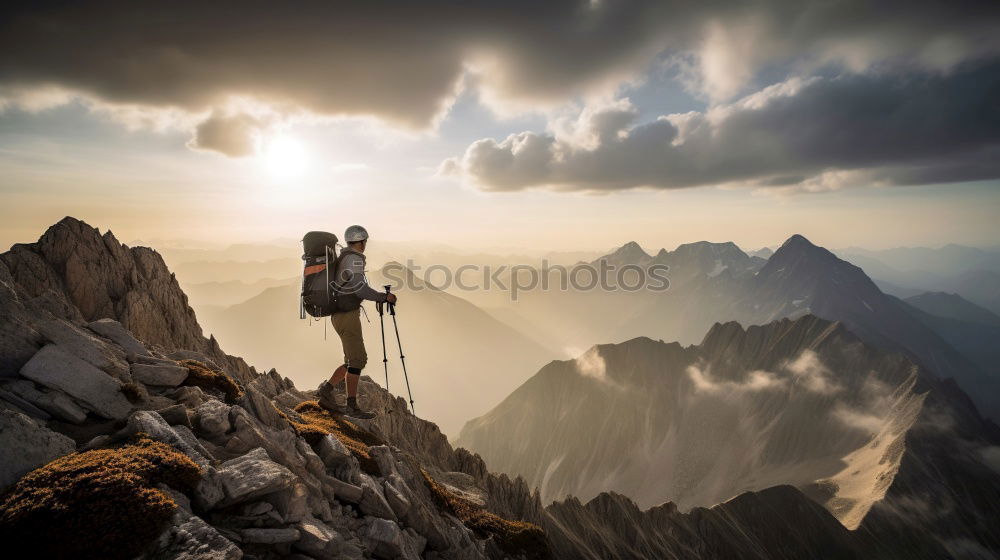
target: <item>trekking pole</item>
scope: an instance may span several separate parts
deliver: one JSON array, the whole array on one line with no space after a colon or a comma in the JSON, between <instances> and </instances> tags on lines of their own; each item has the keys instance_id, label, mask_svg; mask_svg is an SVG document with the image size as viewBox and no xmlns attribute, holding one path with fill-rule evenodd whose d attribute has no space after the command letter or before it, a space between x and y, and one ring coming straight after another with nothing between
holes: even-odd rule
<instances>
[{"instance_id":1,"label":"trekking pole","mask_svg":"<svg viewBox=\"0 0 1000 560\"><path fill-rule=\"evenodd\" d=\"M389 391L389 382L387 366L387 351L385 342L384 327L384 306L383 302L377 302L376 307L380 317L380 325L383 354L383 362L385 373L385 377L386 383L385 388L388 393ZM390 286L386 284L385 288L387 295L390 290Z\"/></svg>"},{"instance_id":2,"label":"trekking pole","mask_svg":"<svg viewBox=\"0 0 1000 560\"><path fill-rule=\"evenodd\" d=\"M389 312L392 317L395 332L399 349L401 362L407 389L411 411L415 415L414 403L411 392L405 362L405 357L402 349L395 309L395 303L388 303L389 308Z\"/></svg>"}]
</instances>

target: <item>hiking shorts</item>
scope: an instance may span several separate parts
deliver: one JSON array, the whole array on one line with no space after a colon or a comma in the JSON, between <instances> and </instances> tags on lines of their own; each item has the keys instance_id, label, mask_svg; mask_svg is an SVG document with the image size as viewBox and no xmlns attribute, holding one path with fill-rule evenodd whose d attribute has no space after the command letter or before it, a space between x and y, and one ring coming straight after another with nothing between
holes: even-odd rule
<instances>
[{"instance_id":1,"label":"hiking shorts","mask_svg":"<svg viewBox=\"0 0 1000 560\"><path fill-rule=\"evenodd\" d=\"M351 368L363 369L367 362L367 355L364 343L359 308L351 311L335 313L331 315L331 322L341 341L344 353L344 364Z\"/></svg>"}]
</instances>

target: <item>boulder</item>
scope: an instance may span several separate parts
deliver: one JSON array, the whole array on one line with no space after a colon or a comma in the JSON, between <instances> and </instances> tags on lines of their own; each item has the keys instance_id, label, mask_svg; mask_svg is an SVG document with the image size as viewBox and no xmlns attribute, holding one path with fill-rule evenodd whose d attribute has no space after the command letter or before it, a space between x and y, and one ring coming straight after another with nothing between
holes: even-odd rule
<instances>
[{"instance_id":1,"label":"boulder","mask_svg":"<svg viewBox=\"0 0 1000 560\"><path fill-rule=\"evenodd\" d=\"M208 458L176 431L158 414L152 411L138 411L129 418L125 429L127 433L134 434L140 432L144 432L154 439L167 443L184 453L204 469L210 464Z\"/></svg>"},{"instance_id":2,"label":"boulder","mask_svg":"<svg viewBox=\"0 0 1000 560\"><path fill-rule=\"evenodd\" d=\"M219 477L225 496L222 505L229 505L247 501L274 492L290 488L296 478L287 468L272 461L263 448L257 448L244 455L224 462L218 470Z\"/></svg>"},{"instance_id":3,"label":"boulder","mask_svg":"<svg viewBox=\"0 0 1000 560\"><path fill-rule=\"evenodd\" d=\"M308 496L306 486L300 482L294 482L290 487L285 490L265 495L262 499L272 505L285 523L297 523L303 519L309 514L308 507Z\"/></svg>"},{"instance_id":4,"label":"boulder","mask_svg":"<svg viewBox=\"0 0 1000 560\"><path fill-rule=\"evenodd\" d=\"M25 415L5 409L0 409L0 450L4 450L0 455L0 491L19 480L25 474L59 457L75 451L75 445L72 439L44 427Z\"/></svg>"},{"instance_id":5,"label":"boulder","mask_svg":"<svg viewBox=\"0 0 1000 560\"><path fill-rule=\"evenodd\" d=\"M33 356L21 369L22 376L50 388L62 391L79 401L100 416L110 419L121 419L127 416L132 407L121 391L121 383L89 363L65 351L58 345L48 344Z\"/></svg>"},{"instance_id":6,"label":"boulder","mask_svg":"<svg viewBox=\"0 0 1000 560\"><path fill-rule=\"evenodd\" d=\"M242 551L232 542L200 518L181 507L176 512L171 525L160 536L154 553L149 556L152 558L195 560L240 560L243 556Z\"/></svg>"},{"instance_id":7,"label":"boulder","mask_svg":"<svg viewBox=\"0 0 1000 560\"><path fill-rule=\"evenodd\" d=\"M200 387L192 386L180 386L173 390L168 392L167 395L176 402L183 404L191 408L196 408L206 401L207 398L204 392Z\"/></svg>"},{"instance_id":8,"label":"boulder","mask_svg":"<svg viewBox=\"0 0 1000 560\"><path fill-rule=\"evenodd\" d=\"M177 387L186 379L189 373L187 368L175 365L159 365L143 364L133 363L130 370L133 379L147 385L166 387Z\"/></svg>"},{"instance_id":9,"label":"boulder","mask_svg":"<svg viewBox=\"0 0 1000 560\"><path fill-rule=\"evenodd\" d=\"M241 539L245 543L276 544L297 542L301 536L297 528L249 528L240 530Z\"/></svg>"},{"instance_id":10,"label":"boulder","mask_svg":"<svg viewBox=\"0 0 1000 560\"><path fill-rule=\"evenodd\" d=\"M326 481L332 488L337 499L343 501L354 504L358 504L361 500L364 493L361 487L331 477Z\"/></svg>"},{"instance_id":11,"label":"boulder","mask_svg":"<svg viewBox=\"0 0 1000 560\"><path fill-rule=\"evenodd\" d=\"M360 466L358 461L338 438L329 434L322 438L316 448L317 453L322 461L333 475L343 481L350 482L357 480L357 476L360 472Z\"/></svg>"},{"instance_id":12,"label":"boulder","mask_svg":"<svg viewBox=\"0 0 1000 560\"><path fill-rule=\"evenodd\" d=\"M214 462L215 458L214 453L204 446L203 442L197 438L189 427L182 425L172 425L171 429L192 448L211 462Z\"/></svg>"},{"instance_id":13,"label":"boulder","mask_svg":"<svg viewBox=\"0 0 1000 560\"><path fill-rule=\"evenodd\" d=\"M196 504L203 510L210 510L225 499L225 494L218 471L213 466L209 466L204 469L202 476L195 489L193 498Z\"/></svg>"},{"instance_id":14,"label":"boulder","mask_svg":"<svg viewBox=\"0 0 1000 560\"><path fill-rule=\"evenodd\" d=\"M391 449L387 445L370 446L369 453L375 461L379 468L380 473L384 476L387 477L398 472L396 466L397 460Z\"/></svg>"},{"instance_id":15,"label":"boulder","mask_svg":"<svg viewBox=\"0 0 1000 560\"><path fill-rule=\"evenodd\" d=\"M379 556L392 559L401 558L417 560L420 556L412 547L408 537L395 522L384 519L372 519L365 535L365 540L367 547Z\"/></svg>"},{"instance_id":16,"label":"boulder","mask_svg":"<svg viewBox=\"0 0 1000 560\"><path fill-rule=\"evenodd\" d=\"M311 516L307 516L295 527L299 530L300 537L293 547L298 550L314 557L332 557L342 539L338 533Z\"/></svg>"},{"instance_id":17,"label":"boulder","mask_svg":"<svg viewBox=\"0 0 1000 560\"><path fill-rule=\"evenodd\" d=\"M239 400L239 405L256 416L260 422L269 427L280 430L288 427L288 423L282 416L268 397L252 385L245 387L244 396Z\"/></svg>"},{"instance_id":18,"label":"boulder","mask_svg":"<svg viewBox=\"0 0 1000 560\"><path fill-rule=\"evenodd\" d=\"M263 425L255 417L240 406L232 406L230 414L230 420L234 427L234 433L230 436L225 448L228 453L241 454L257 447L264 448L271 459L285 467L301 479L307 486L310 494L321 496L323 491L321 479L310 470L309 463L299 452L299 444L302 440L290 427L280 430L276 430ZM323 478L329 478L325 472L320 472Z\"/></svg>"},{"instance_id":19,"label":"boulder","mask_svg":"<svg viewBox=\"0 0 1000 560\"><path fill-rule=\"evenodd\" d=\"M363 492L358 507L364 514L391 520L395 521L397 518L393 510L387 502L380 484L367 474L362 473L361 476L362 481L361 486Z\"/></svg>"},{"instance_id":20,"label":"boulder","mask_svg":"<svg viewBox=\"0 0 1000 560\"><path fill-rule=\"evenodd\" d=\"M55 320L40 321L36 324L36 328L40 334L48 340L56 344L68 353L73 355L124 382L131 382L124 352L67 321L59 319Z\"/></svg>"},{"instance_id":21,"label":"boulder","mask_svg":"<svg viewBox=\"0 0 1000 560\"><path fill-rule=\"evenodd\" d=\"M126 329L118 321L108 318L90 322L87 326L90 330L112 341L121 347L125 351L127 355L146 356L151 355L143 344L139 341Z\"/></svg>"},{"instance_id":22,"label":"boulder","mask_svg":"<svg viewBox=\"0 0 1000 560\"><path fill-rule=\"evenodd\" d=\"M76 424L82 423L86 418L86 412L71 399L59 391L48 391L37 388L31 381L23 379L9 381L0 385L3 389L15 394L37 407L62 420Z\"/></svg>"},{"instance_id":23,"label":"boulder","mask_svg":"<svg viewBox=\"0 0 1000 560\"><path fill-rule=\"evenodd\" d=\"M384 493L386 500L395 514L399 519L403 519L412 505L407 497L409 493L409 489L398 475L395 475L395 479L384 481Z\"/></svg>"},{"instance_id":24,"label":"boulder","mask_svg":"<svg viewBox=\"0 0 1000 560\"><path fill-rule=\"evenodd\" d=\"M196 425L200 432L210 437L227 432L231 426L229 416L231 407L220 401L213 399L207 399L200 405L196 409L197 418Z\"/></svg>"},{"instance_id":25,"label":"boulder","mask_svg":"<svg viewBox=\"0 0 1000 560\"><path fill-rule=\"evenodd\" d=\"M156 411L169 425L182 425L191 428L192 424L188 413L188 409L182 404L177 404Z\"/></svg>"}]
</instances>

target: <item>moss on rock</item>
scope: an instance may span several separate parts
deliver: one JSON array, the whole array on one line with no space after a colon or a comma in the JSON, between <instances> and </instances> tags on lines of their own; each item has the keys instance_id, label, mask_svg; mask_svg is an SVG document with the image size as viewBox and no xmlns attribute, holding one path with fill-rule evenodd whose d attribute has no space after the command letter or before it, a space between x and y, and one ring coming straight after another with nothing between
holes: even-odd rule
<instances>
[{"instance_id":1,"label":"moss on rock","mask_svg":"<svg viewBox=\"0 0 1000 560\"><path fill-rule=\"evenodd\" d=\"M543 529L537 525L523 521L513 521L505 519L466 499L455 494L433 479L425 469L421 468L421 472L437 505L457 517L480 538L493 538L498 546L508 554L525 555L530 558L547 558L551 556Z\"/></svg>"},{"instance_id":2,"label":"moss on rock","mask_svg":"<svg viewBox=\"0 0 1000 560\"><path fill-rule=\"evenodd\" d=\"M228 404L235 404L243 395L242 389L232 378L222 371L213 370L203 363L196 360L186 359L177 363L188 369L189 375L182 384L186 386L195 386L205 389L214 389L223 393Z\"/></svg>"},{"instance_id":3,"label":"moss on rock","mask_svg":"<svg viewBox=\"0 0 1000 560\"><path fill-rule=\"evenodd\" d=\"M108 559L132 558L143 552L166 527L178 505L155 485L162 483L186 493L192 492L201 475L200 467L185 455L168 445L153 440L144 434L138 434L132 441L122 446L68 454L24 475L0 500L0 541L14 545L21 542L30 545L30 558Z\"/></svg>"},{"instance_id":4,"label":"moss on rock","mask_svg":"<svg viewBox=\"0 0 1000 560\"><path fill-rule=\"evenodd\" d=\"M362 469L369 474L380 475L378 467L376 463L369 453L369 445L381 445L386 443L375 435L363 429L342 417L336 417L319 405L317 401L306 401L297 405L294 409L305 422L298 422L286 417L297 433L305 439L311 445L316 445L326 434L331 434L343 443L346 448L357 458Z\"/></svg>"}]
</instances>

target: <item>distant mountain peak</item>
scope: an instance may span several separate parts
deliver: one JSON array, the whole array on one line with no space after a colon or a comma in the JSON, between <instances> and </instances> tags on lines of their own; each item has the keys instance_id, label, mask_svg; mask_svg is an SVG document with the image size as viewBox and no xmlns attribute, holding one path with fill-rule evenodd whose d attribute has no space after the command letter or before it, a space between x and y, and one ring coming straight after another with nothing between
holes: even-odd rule
<instances>
[{"instance_id":1,"label":"distant mountain peak","mask_svg":"<svg viewBox=\"0 0 1000 560\"><path fill-rule=\"evenodd\" d=\"M814 244L804 236L800 234L794 234L784 242L779 249L792 248L800 247L805 248L820 248Z\"/></svg>"},{"instance_id":2,"label":"distant mountain peak","mask_svg":"<svg viewBox=\"0 0 1000 560\"><path fill-rule=\"evenodd\" d=\"M636 255L638 256L651 257L636 241L630 241L615 251L613 254L620 255Z\"/></svg>"},{"instance_id":3,"label":"distant mountain peak","mask_svg":"<svg viewBox=\"0 0 1000 560\"><path fill-rule=\"evenodd\" d=\"M619 264L642 264L647 262L653 258L635 241L630 241L612 252L599 258L594 261L596 263L603 260Z\"/></svg>"}]
</instances>

